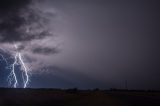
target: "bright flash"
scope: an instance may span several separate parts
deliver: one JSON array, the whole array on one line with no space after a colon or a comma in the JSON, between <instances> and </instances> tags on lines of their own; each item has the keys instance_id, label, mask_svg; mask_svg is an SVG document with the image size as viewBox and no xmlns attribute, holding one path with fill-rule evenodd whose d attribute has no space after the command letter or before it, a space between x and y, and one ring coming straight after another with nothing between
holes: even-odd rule
<instances>
[{"instance_id":1,"label":"bright flash","mask_svg":"<svg viewBox=\"0 0 160 106\"><path fill-rule=\"evenodd\" d=\"M14 62L15 63L11 64L10 68L11 66L11 71L8 77L9 84L12 85L13 85L14 88L17 88L18 84L18 78L17 80L16 70L15 66L18 65L22 66L21 67L22 73L23 84L23 88L26 88L29 83L29 76L28 72L29 70L24 61L22 55L18 50L18 49L17 45L14 45L15 49L16 49L16 53L14 57Z\"/></svg>"}]
</instances>

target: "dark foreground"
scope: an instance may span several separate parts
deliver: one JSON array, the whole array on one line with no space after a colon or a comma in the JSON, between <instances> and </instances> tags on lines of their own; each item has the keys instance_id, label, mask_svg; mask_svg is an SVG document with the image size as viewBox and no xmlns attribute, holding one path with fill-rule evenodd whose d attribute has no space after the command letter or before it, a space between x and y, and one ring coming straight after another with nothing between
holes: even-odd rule
<instances>
[{"instance_id":1,"label":"dark foreground","mask_svg":"<svg viewBox=\"0 0 160 106\"><path fill-rule=\"evenodd\" d=\"M160 106L160 92L154 92L126 91L87 91L67 90L62 90L42 89L0 89L0 106Z\"/></svg>"}]
</instances>

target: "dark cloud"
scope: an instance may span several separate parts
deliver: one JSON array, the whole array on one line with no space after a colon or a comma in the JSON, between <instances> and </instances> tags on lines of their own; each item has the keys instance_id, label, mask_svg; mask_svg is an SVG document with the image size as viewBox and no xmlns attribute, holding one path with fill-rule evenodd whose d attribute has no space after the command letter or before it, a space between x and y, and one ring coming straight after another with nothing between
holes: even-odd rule
<instances>
[{"instance_id":1,"label":"dark cloud","mask_svg":"<svg viewBox=\"0 0 160 106\"><path fill-rule=\"evenodd\" d=\"M24 8L29 4L31 3L31 0L13 0L15 1L11 0L13 1L9 0L1 0L0 3L0 11L6 13L8 13L12 11L16 11L22 8Z\"/></svg>"},{"instance_id":2,"label":"dark cloud","mask_svg":"<svg viewBox=\"0 0 160 106\"><path fill-rule=\"evenodd\" d=\"M54 54L59 53L59 50L56 48L42 47L37 47L33 49L32 48L32 52L38 54L46 54L44 55L50 54Z\"/></svg>"},{"instance_id":3,"label":"dark cloud","mask_svg":"<svg viewBox=\"0 0 160 106\"><path fill-rule=\"evenodd\" d=\"M51 36L51 34L47 28L47 23L49 22L47 18L48 16L49 18L48 13L45 13L31 6L33 2L31 1L33 0L17 0L11 1L7 0L4 0L0 1L0 41L3 42L11 42L9 43L20 41L29 41L35 39L41 39L47 36Z\"/></svg>"}]
</instances>

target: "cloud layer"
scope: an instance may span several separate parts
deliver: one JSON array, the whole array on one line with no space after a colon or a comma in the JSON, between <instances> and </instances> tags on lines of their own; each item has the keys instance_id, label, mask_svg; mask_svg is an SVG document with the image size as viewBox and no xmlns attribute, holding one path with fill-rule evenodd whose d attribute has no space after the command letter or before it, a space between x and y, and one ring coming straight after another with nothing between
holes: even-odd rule
<instances>
[{"instance_id":1,"label":"cloud layer","mask_svg":"<svg viewBox=\"0 0 160 106\"><path fill-rule=\"evenodd\" d=\"M52 11L48 12L47 10L42 8L40 5L42 4L40 1L36 0L16 0L12 1L8 0L1 0L0 3L0 49L11 54L12 55L14 55L15 49L13 45L14 44L16 44L19 52L23 53L24 57L26 57L31 62L35 62L31 64L36 66L33 67L40 67L36 65L42 64L41 65L39 65L43 67L42 63L43 59L40 57L46 56L46 54L50 56L51 55L56 54L59 52L58 47L54 45L55 33L54 35L53 28L49 25L53 24L52 22L56 14Z\"/></svg>"},{"instance_id":2,"label":"cloud layer","mask_svg":"<svg viewBox=\"0 0 160 106\"><path fill-rule=\"evenodd\" d=\"M0 41L3 42L10 42L25 41L29 41L35 39L42 39L47 36L51 36L51 34L47 28L47 22L49 22L49 21L46 16L47 16L47 13L44 13L43 11L36 9L38 8L33 7L33 2L30 0L22 0L24 1L17 0L10 2L8 0L6 1L1 1L0 14L1 18L0 19Z\"/></svg>"}]
</instances>

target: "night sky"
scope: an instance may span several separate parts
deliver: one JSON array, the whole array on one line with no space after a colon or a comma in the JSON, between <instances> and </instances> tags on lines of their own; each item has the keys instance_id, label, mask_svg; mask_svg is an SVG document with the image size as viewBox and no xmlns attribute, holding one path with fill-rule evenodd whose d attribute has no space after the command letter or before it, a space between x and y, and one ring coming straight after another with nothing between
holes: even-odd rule
<instances>
[{"instance_id":1,"label":"night sky","mask_svg":"<svg viewBox=\"0 0 160 106\"><path fill-rule=\"evenodd\" d=\"M125 82L127 81L129 89L149 89L160 90L160 32L160 11L159 0L11 0L1 0L0 3L0 75L0 87L8 87L7 77L11 70L7 66L1 55L5 57L11 65L14 61L13 55L14 56L16 51L12 43L17 44L18 48L18 51L22 53L25 63L30 69L29 71L30 75L30 83L27 87L36 88L72 88L76 87L80 89L101 88L101 89L118 88L122 89L125 88ZM20 82L22 81L19 75L20 69L17 65L16 72Z\"/></svg>"}]
</instances>

